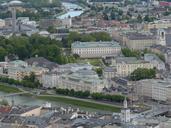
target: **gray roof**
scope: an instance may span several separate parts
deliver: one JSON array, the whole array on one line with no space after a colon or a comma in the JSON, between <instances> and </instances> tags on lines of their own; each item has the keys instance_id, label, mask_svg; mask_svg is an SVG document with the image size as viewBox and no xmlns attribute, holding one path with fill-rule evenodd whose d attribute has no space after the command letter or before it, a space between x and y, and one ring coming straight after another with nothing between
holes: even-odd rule
<instances>
[{"instance_id":1,"label":"gray roof","mask_svg":"<svg viewBox=\"0 0 171 128\"><path fill-rule=\"evenodd\" d=\"M157 38L155 36L151 35L147 34L149 35L138 33L130 33L126 35L128 36L127 37L131 40L154 40Z\"/></svg>"},{"instance_id":2,"label":"gray roof","mask_svg":"<svg viewBox=\"0 0 171 128\"><path fill-rule=\"evenodd\" d=\"M43 57L33 57L31 58L26 60L26 61L29 65L33 65L41 67L47 68L51 70L59 66L58 65L58 64L54 62L52 62Z\"/></svg>"},{"instance_id":3,"label":"gray roof","mask_svg":"<svg viewBox=\"0 0 171 128\"><path fill-rule=\"evenodd\" d=\"M9 124L11 123L12 124L17 122L18 124L27 125L34 125L38 127L39 128L44 128L48 126L49 126L50 122L51 121L56 120L58 118L58 114L55 112L48 112L50 113L45 113L45 114L39 117L33 116L27 117L23 117L16 115L9 115L5 117L4 118L1 122Z\"/></svg>"},{"instance_id":4,"label":"gray roof","mask_svg":"<svg viewBox=\"0 0 171 128\"><path fill-rule=\"evenodd\" d=\"M25 106L17 106L13 107L10 113L13 114L22 114L32 110L40 107L41 106L33 106L29 107L24 105Z\"/></svg>"},{"instance_id":5,"label":"gray roof","mask_svg":"<svg viewBox=\"0 0 171 128\"><path fill-rule=\"evenodd\" d=\"M77 41L73 43L72 44L72 48L90 48L105 47L119 47L120 49L120 45L116 42L114 41L108 42L110 41L100 42L102 41L96 42L81 42Z\"/></svg>"},{"instance_id":6,"label":"gray roof","mask_svg":"<svg viewBox=\"0 0 171 128\"><path fill-rule=\"evenodd\" d=\"M145 63L150 63L148 62L143 60L139 60L135 57L117 57L116 60L117 64L118 63L126 64L124 63L128 64L132 64Z\"/></svg>"}]
</instances>

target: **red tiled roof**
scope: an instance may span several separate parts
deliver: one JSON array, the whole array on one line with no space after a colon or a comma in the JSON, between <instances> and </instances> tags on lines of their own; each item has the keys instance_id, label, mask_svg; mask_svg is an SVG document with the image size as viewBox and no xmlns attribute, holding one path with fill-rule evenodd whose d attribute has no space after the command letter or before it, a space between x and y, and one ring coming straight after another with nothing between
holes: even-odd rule
<instances>
[{"instance_id":1,"label":"red tiled roof","mask_svg":"<svg viewBox=\"0 0 171 128\"><path fill-rule=\"evenodd\" d=\"M7 106L8 107L2 106L4 107L0 107L0 113L9 113L11 109L11 107Z\"/></svg>"}]
</instances>

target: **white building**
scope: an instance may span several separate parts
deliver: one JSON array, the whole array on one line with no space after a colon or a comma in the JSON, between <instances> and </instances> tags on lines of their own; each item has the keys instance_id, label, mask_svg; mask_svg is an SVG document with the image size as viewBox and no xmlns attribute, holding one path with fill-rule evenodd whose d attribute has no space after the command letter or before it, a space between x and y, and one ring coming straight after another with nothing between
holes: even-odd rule
<instances>
[{"instance_id":1,"label":"white building","mask_svg":"<svg viewBox=\"0 0 171 128\"><path fill-rule=\"evenodd\" d=\"M127 99L125 97L124 103L124 107L121 111L121 122L125 124L125 123L129 123L131 121L131 117L130 110L128 107L127 103Z\"/></svg>"},{"instance_id":2,"label":"white building","mask_svg":"<svg viewBox=\"0 0 171 128\"><path fill-rule=\"evenodd\" d=\"M58 88L62 88L73 89L77 91L87 91L87 90L91 92L101 92L104 87L107 86L106 81L104 80L99 79L99 78L96 72L92 70L92 65L86 64L78 64L72 63L74 64L59 65L59 69L58 72L52 73L54 72L43 74L42 78L42 82L43 86L47 88L51 88L55 87Z\"/></svg>"},{"instance_id":3,"label":"white building","mask_svg":"<svg viewBox=\"0 0 171 128\"><path fill-rule=\"evenodd\" d=\"M171 82L169 81L162 80L152 79L148 80L150 79L146 80L144 80L138 81L137 88L137 94L140 96L148 97L149 98L160 101L171 101Z\"/></svg>"},{"instance_id":4,"label":"white building","mask_svg":"<svg viewBox=\"0 0 171 128\"><path fill-rule=\"evenodd\" d=\"M72 48L72 52L73 54L77 54L82 58L101 58L103 56L113 55L114 56L118 55L121 51L121 47L117 42L111 41L113 42L74 42L71 47Z\"/></svg>"},{"instance_id":5,"label":"white building","mask_svg":"<svg viewBox=\"0 0 171 128\"><path fill-rule=\"evenodd\" d=\"M43 74L42 77L42 81L43 87L50 88L57 87L60 83L60 78L59 74L55 73L45 73L47 74Z\"/></svg>"}]
</instances>

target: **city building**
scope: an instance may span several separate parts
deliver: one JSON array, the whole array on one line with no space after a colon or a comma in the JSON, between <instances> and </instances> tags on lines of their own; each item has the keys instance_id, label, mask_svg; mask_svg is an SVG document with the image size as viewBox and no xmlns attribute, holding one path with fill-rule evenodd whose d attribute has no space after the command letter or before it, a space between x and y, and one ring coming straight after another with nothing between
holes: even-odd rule
<instances>
[{"instance_id":1,"label":"city building","mask_svg":"<svg viewBox=\"0 0 171 128\"><path fill-rule=\"evenodd\" d=\"M49 72L42 75L42 81L43 87L47 88L51 88L56 87L60 84L60 75L57 73Z\"/></svg>"},{"instance_id":2,"label":"city building","mask_svg":"<svg viewBox=\"0 0 171 128\"><path fill-rule=\"evenodd\" d=\"M25 61L19 60L13 60L15 61L11 61L7 63L8 67L28 67L28 65Z\"/></svg>"},{"instance_id":3,"label":"city building","mask_svg":"<svg viewBox=\"0 0 171 128\"><path fill-rule=\"evenodd\" d=\"M51 26L58 27L61 25L62 25L62 21L58 19L41 19L39 24L40 28L42 28L46 29Z\"/></svg>"},{"instance_id":4,"label":"city building","mask_svg":"<svg viewBox=\"0 0 171 128\"><path fill-rule=\"evenodd\" d=\"M74 73L81 70L87 70L91 71L93 67L91 66L93 65L87 64L82 64L70 63L72 64L59 65L57 72L49 72L42 75L42 81L43 87L47 88L51 88L56 87L63 86L63 85L64 82L65 84L67 80L64 79L67 74L67 76L71 75L72 77L72 73ZM81 82L81 79L85 79L84 78L79 78L78 81L80 80ZM73 83L71 80L71 84L72 83L74 84L74 80ZM63 81L63 82L62 84L62 79Z\"/></svg>"},{"instance_id":5,"label":"city building","mask_svg":"<svg viewBox=\"0 0 171 128\"><path fill-rule=\"evenodd\" d=\"M41 79L40 79L43 74L49 71L49 69L45 67L36 66L32 66L28 65L28 63L24 61L20 60L13 60L15 61L4 62L0 62L1 71L0 75L3 76L4 76L17 80L22 80L25 76L29 76L32 73L34 73L39 80L41 81Z\"/></svg>"},{"instance_id":6,"label":"city building","mask_svg":"<svg viewBox=\"0 0 171 128\"><path fill-rule=\"evenodd\" d=\"M121 50L121 46L116 42L112 41L113 42L76 42L72 43L71 49L72 47L72 52L73 54L77 54L82 58L101 58L102 56L106 56L111 55L115 56L119 54L120 54Z\"/></svg>"},{"instance_id":7,"label":"city building","mask_svg":"<svg viewBox=\"0 0 171 128\"><path fill-rule=\"evenodd\" d=\"M170 25L171 22L169 21L163 20L159 20L161 21L152 22L144 24L144 30L148 30L147 31L151 29L155 29L153 28L157 29L160 29L167 28L171 27L171 23Z\"/></svg>"},{"instance_id":8,"label":"city building","mask_svg":"<svg viewBox=\"0 0 171 128\"><path fill-rule=\"evenodd\" d=\"M75 72L67 74L63 74L60 79L61 79L61 84L58 85L57 88L72 89L74 89L76 91L90 91L91 93L96 92L102 92L103 88L108 87L108 85L105 79L100 79L95 71L86 69L81 69L83 70L79 70Z\"/></svg>"},{"instance_id":9,"label":"city building","mask_svg":"<svg viewBox=\"0 0 171 128\"><path fill-rule=\"evenodd\" d=\"M166 70L165 64L157 55L153 54L145 54L144 56L144 60L149 62L154 65L154 66L157 70L162 71Z\"/></svg>"},{"instance_id":10,"label":"city building","mask_svg":"<svg viewBox=\"0 0 171 128\"><path fill-rule=\"evenodd\" d=\"M145 68L150 69L154 68L154 65L151 63L147 61L141 60L139 60L135 57L118 57L114 60L113 61L113 65L116 66L116 75L122 77L129 76L132 72L138 68Z\"/></svg>"},{"instance_id":11,"label":"city building","mask_svg":"<svg viewBox=\"0 0 171 128\"><path fill-rule=\"evenodd\" d=\"M30 66L33 67L40 67L48 69L51 71L58 71L58 66L60 65L56 64L58 63L52 62L43 57L32 57L24 61Z\"/></svg>"},{"instance_id":12,"label":"city building","mask_svg":"<svg viewBox=\"0 0 171 128\"><path fill-rule=\"evenodd\" d=\"M0 20L0 28L6 27L5 26L5 20L1 19Z\"/></svg>"},{"instance_id":13,"label":"city building","mask_svg":"<svg viewBox=\"0 0 171 128\"><path fill-rule=\"evenodd\" d=\"M123 109L121 111L121 122L125 124L126 123L130 123L131 119L130 109L128 108L127 99L125 98L123 105L124 105Z\"/></svg>"},{"instance_id":14,"label":"city building","mask_svg":"<svg viewBox=\"0 0 171 128\"><path fill-rule=\"evenodd\" d=\"M84 69L91 70L93 69L93 66L89 64L79 63L68 63L70 64L60 65L59 66L59 71L60 73L71 72L76 72L76 71Z\"/></svg>"},{"instance_id":15,"label":"city building","mask_svg":"<svg viewBox=\"0 0 171 128\"><path fill-rule=\"evenodd\" d=\"M116 72L114 68L110 67L105 67L103 70L103 77L106 79L110 79L115 77L116 76Z\"/></svg>"},{"instance_id":16,"label":"city building","mask_svg":"<svg viewBox=\"0 0 171 128\"><path fill-rule=\"evenodd\" d=\"M49 70L44 68L38 67L9 67L8 65L7 72L8 77L16 80L22 80L25 76L29 76L31 73L34 73L37 77L41 77L44 73L48 72Z\"/></svg>"},{"instance_id":17,"label":"city building","mask_svg":"<svg viewBox=\"0 0 171 128\"><path fill-rule=\"evenodd\" d=\"M147 34L135 33L130 33L126 35L125 43L126 45L129 49L138 50L142 50L148 48L153 45L158 44L158 41L157 41L155 36Z\"/></svg>"},{"instance_id":18,"label":"city building","mask_svg":"<svg viewBox=\"0 0 171 128\"><path fill-rule=\"evenodd\" d=\"M153 45L155 46L151 46L150 49L153 53L156 53L164 57L165 62L171 69L171 48L165 46L157 45Z\"/></svg>"},{"instance_id":19,"label":"city building","mask_svg":"<svg viewBox=\"0 0 171 128\"><path fill-rule=\"evenodd\" d=\"M62 26L67 27L65 28L70 28L72 25L72 18L65 18L61 20L62 22Z\"/></svg>"},{"instance_id":20,"label":"city building","mask_svg":"<svg viewBox=\"0 0 171 128\"><path fill-rule=\"evenodd\" d=\"M150 80L148 79L146 80L144 80L138 81L137 86L137 93L141 98L141 96L153 99L159 101L169 101L170 103L171 99L171 82L169 80L165 80L151 79Z\"/></svg>"}]
</instances>

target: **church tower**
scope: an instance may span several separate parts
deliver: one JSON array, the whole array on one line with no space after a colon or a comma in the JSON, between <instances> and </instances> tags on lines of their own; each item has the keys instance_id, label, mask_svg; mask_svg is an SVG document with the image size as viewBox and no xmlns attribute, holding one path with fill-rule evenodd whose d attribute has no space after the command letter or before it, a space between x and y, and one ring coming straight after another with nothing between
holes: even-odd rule
<instances>
[{"instance_id":1,"label":"church tower","mask_svg":"<svg viewBox=\"0 0 171 128\"><path fill-rule=\"evenodd\" d=\"M166 33L164 29L158 29L157 35L157 39L158 39L160 45L165 46L166 46Z\"/></svg>"},{"instance_id":2,"label":"church tower","mask_svg":"<svg viewBox=\"0 0 171 128\"><path fill-rule=\"evenodd\" d=\"M131 121L130 110L128 107L127 100L125 97L123 104L124 106L122 110L121 111L121 122L125 124L125 123L129 123Z\"/></svg>"}]
</instances>

